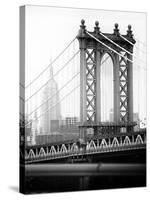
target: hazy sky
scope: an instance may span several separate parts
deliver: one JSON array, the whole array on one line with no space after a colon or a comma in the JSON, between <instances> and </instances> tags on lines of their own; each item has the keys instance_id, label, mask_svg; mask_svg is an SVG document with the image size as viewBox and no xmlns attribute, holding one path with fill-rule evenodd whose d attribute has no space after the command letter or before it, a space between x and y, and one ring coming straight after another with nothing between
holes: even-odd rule
<instances>
[{"instance_id":1,"label":"hazy sky","mask_svg":"<svg viewBox=\"0 0 150 200\"><path fill-rule=\"evenodd\" d=\"M100 25L101 32L113 33L114 26L115 22L119 24L120 34L126 34L128 24L132 24L133 33L136 38L146 44L146 16L144 13L122 12L98 10L56 8L40 6L26 6L26 76L26 85L32 81L64 48L77 34L79 29L81 19L85 19L85 23L87 30L92 31L95 25L95 21L98 20ZM146 65L136 59L135 61L139 66L134 66L134 112L139 112L141 120L146 116ZM70 77L76 74L79 70L79 54L70 65L66 69L62 78L59 76L55 78L58 83L58 88L60 89ZM75 53L78 49L78 42L76 42L64 55L58 62L53 65L54 73L72 56L74 51ZM31 86L33 87L26 89L26 99L32 94L48 79L48 75L49 71L47 71L42 77ZM30 100L28 104L28 108L30 111L40 104L42 94L40 93ZM77 111L76 107L72 108L71 104L66 107L62 106L62 111L64 115L65 111L67 116L69 112L67 107L76 115L80 113ZM75 104L79 103L79 91L75 94L77 95L73 94L69 101L73 99ZM135 50L135 54L141 59L146 61L146 55L140 52ZM73 81L72 85L76 86L79 82L79 77L77 77L77 80ZM138 47L144 51L145 51L144 47L141 43L137 43ZM61 95L66 94L63 91ZM111 109L111 103L110 104L109 109ZM62 82L61 80L65 80Z\"/></svg>"}]
</instances>

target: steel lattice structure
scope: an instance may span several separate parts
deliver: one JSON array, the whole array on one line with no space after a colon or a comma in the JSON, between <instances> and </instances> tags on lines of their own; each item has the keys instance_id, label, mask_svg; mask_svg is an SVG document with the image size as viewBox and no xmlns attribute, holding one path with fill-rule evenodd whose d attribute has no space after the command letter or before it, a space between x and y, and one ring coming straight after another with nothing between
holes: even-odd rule
<instances>
[{"instance_id":1,"label":"steel lattice structure","mask_svg":"<svg viewBox=\"0 0 150 200\"><path fill-rule=\"evenodd\" d=\"M96 66L95 55L95 51L90 49L87 49L86 52L86 64L87 62L86 71L86 81L87 79L86 86L87 103L87 121L90 122L95 122L96 118L96 97L95 93L96 89Z\"/></svg>"},{"instance_id":2,"label":"steel lattice structure","mask_svg":"<svg viewBox=\"0 0 150 200\"><path fill-rule=\"evenodd\" d=\"M125 122L127 122L129 120L128 117L128 85L127 85L128 83L127 78L128 80L127 73L128 70L127 69L128 67L126 59L122 57L120 57L119 60L119 73L120 89L120 121ZM125 52L124 54L125 58L127 55Z\"/></svg>"},{"instance_id":3,"label":"steel lattice structure","mask_svg":"<svg viewBox=\"0 0 150 200\"><path fill-rule=\"evenodd\" d=\"M107 53L112 58L113 64L114 94L114 126L119 124L123 127L126 127L128 131L133 129L133 83L132 60L133 46L128 42L120 37L119 29L118 28L118 24L115 24L114 32L112 34L108 33L101 34L98 21L95 24L94 31L89 33L86 29L85 22L86 21L82 20L77 38L79 42L80 54L80 66L81 100L80 110L81 124L80 128L83 136L85 135L86 123L89 128L89 125L97 124L97 129L99 129L99 125L101 122L101 87L100 83L101 63L103 55ZM130 24L128 27L127 34L122 36L133 44L136 42L133 38L132 30Z\"/></svg>"}]
</instances>

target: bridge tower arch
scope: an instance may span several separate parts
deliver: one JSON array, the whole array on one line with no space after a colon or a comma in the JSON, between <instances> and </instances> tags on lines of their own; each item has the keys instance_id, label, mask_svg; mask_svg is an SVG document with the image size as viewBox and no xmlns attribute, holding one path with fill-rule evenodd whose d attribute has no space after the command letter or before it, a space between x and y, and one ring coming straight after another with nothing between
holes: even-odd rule
<instances>
[{"instance_id":1,"label":"bridge tower arch","mask_svg":"<svg viewBox=\"0 0 150 200\"><path fill-rule=\"evenodd\" d=\"M117 23L114 28L113 33L102 33L100 30L99 23L97 20L95 23L94 31L90 32L86 30L85 21L81 19L81 24L77 38L79 42L80 54L80 119L81 123L80 128L80 136L84 138L87 126L93 126L94 130L94 134L96 134L97 130L101 123L101 87L100 82L101 64L101 60L104 54L108 53L112 59L113 63L113 80L114 86L113 90L114 113L114 125L122 124L122 128L126 126L128 131L132 131L133 127L133 69L132 61L133 45L130 43L135 44L136 41L133 38L132 30L130 24L128 27L127 34L122 36L126 39L121 38ZM127 42L130 41L131 43ZM126 51L122 50L125 49Z\"/></svg>"},{"instance_id":2,"label":"bridge tower arch","mask_svg":"<svg viewBox=\"0 0 150 200\"><path fill-rule=\"evenodd\" d=\"M101 101L100 99L101 106L100 104L101 112L101 121L104 122L108 121L109 122L113 122L114 102L114 96L113 98L114 92L113 94L114 86L113 82L114 73L113 75L114 63L114 59L111 54L105 52L101 57L100 66L99 65L100 69L100 85L101 87L99 92L100 92Z\"/></svg>"}]
</instances>

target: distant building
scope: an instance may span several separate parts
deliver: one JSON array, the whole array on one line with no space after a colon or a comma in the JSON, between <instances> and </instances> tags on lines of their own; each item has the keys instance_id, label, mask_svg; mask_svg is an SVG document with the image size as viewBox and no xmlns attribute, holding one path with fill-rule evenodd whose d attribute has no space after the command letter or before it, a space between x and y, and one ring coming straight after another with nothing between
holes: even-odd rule
<instances>
[{"instance_id":1,"label":"distant building","mask_svg":"<svg viewBox=\"0 0 150 200\"><path fill-rule=\"evenodd\" d=\"M51 127L51 132L53 132L57 131L60 125L60 120L52 120L50 121Z\"/></svg>"},{"instance_id":2,"label":"distant building","mask_svg":"<svg viewBox=\"0 0 150 200\"><path fill-rule=\"evenodd\" d=\"M137 113L133 113L133 121L137 123L137 124L134 128L135 131L138 131L140 128L140 123L139 114Z\"/></svg>"},{"instance_id":3,"label":"distant building","mask_svg":"<svg viewBox=\"0 0 150 200\"><path fill-rule=\"evenodd\" d=\"M62 142L63 138L63 135L56 133L58 134L51 134L47 135L49 134L43 135L45 134L39 135L37 135L36 138L36 144L39 145L45 144L49 144L57 142Z\"/></svg>"},{"instance_id":4,"label":"distant building","mask_svg":"<svg viewBox=\"0 0 150 200\"><path fill-rule=\"evenodd\" d=\"M59 134L60 133L64 134L63 135L64 137L66 133L70 133L70 137L72 133L73 134L78 134L79 132L79 123L80 125L79 120L79 118L77 117L65 117L67 118L63 118L60 122Z\"/></svg>"},{"instance_id":5,"label":"distant building","mask_svg":"<svg viewBox=\"0 0 150 200\"><path fill-rule=\"evenodd\" d=\"M24 128L25 132L25 145L30 145L31 143L31 128L26 128L28 127Z\"/></svg>"},{"instance_id":6,"label":"distant building","mask_svg":"<svg viewBox=\"0 0 150 200\"><path fill-rule=\"evenodd\" d=\"M21 143L26 145L28 145L26 146L31 145L32 131L32 120L30 119L28 119L27 115L25 115L25 119L23 123L20 127L21 137Z\"/></svg>"},{"instance_id":7,"label":"distant building","mask_svg":"<svg viewBox=\"0 0 150 200\"><path fill-rule=\"evenodd\" d=\"M109 116L109 122L113 122L114 120L114 114L113 109L110 109Z\"/></svg>"},{"instance_id":8,"label":"distant building","mask_svg":"<svg viewBox=\"0 0 150 200\"><path fill-rule=\"evenodd\" d=\"M138 122L139 120L139 114L137 113L133 113L133 121Z\"/></svg>"},{"instance_id":9,"label":"distant building","mask_svg":"<svg viewBox=\"0 0 150 200\"><path fill-rule=\"evenodd\" d=\"M57 125L59 129L59 121L61 118L61 112L59 100L59 96L58 87L53 75L53 70L52 65L50 69L49 81L44 90L43 95L43 102L45 101L44 105L43 105L41 110L41 114L44 113L44 114L41 119L41 126L42 134L47 135L51 134L54 129L56 130L57 127L55 126Z\"/></svg>"},{"instance_id":10,"label":"distant building","mask_svg":"<svg viewBox=\"0 0 150 200\"><path fill-rule=\"evenodd\" d=\"M78 118L76 117L66 117L65 121L66 123L65 122L66 126L69 126L74 125L78 123Z\"/></svg>"}]
</instances>

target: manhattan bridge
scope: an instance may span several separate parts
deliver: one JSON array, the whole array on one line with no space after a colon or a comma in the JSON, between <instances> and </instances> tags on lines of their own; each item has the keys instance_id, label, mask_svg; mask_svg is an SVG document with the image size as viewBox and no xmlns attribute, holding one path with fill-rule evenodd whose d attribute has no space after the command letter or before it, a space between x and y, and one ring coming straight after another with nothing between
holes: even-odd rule
<instances>
[{"instance_id":1,"label":"manhattan bridge","mask_svg":"<svg viewBox=\"0 0 150 200\"><path fill-rule=\"evenodd\" d=\"M25 139L20 143L21 147L20 155L21 159L26 163L55 162L73 162L77 161L81 162L85 160L91 161L92 157L110 154L123 153L138 152L142 151L146 149L146 128L136 130L137 123L134 119L133 106L133 100L134 96L133 87L133 76L134 66L140 67L143 64L138 55L133 54L136 47L137 52L144 51L135 45L137 41L133 36L131 27L129 24L126 35L122 35L119 30L118 25L116 23L112 33L102 33L97 20L95 23L94 32L87 31L85 24L85 20L81 20L80 28L78 33L75 37L51 63L47 68L43 70L40 74L25 87L20 83L21 96L20 97L20 106L26 106L26 102L31 100L34 96L46 87L50 80L39 82L38 87L29 97L25 98L26 89L27 90L42 77L42 75L48 71L52 64L58 61L69 48L76 42L78 42L78 49L74 49L69 55L66 61L54 74L54 76L59 75L59 80L64 78L63 74L69 64L68 76L65 76L66 84L62 84L58 91L60 97L59 101L52 104L41 113L38 113L38 110L47 103L49 102L51 97L46 99L38 106L33 109L28 115L33 117L36 112L36 117L31 121L25 122L25 110L21 109L20 117L21 123L21 136L25 134L27 128L36 121L43 117L48 112L59 104L64 105L60 107L69 109L69 102L71 105L71 109L78 110L79 114L79 121L76 127L78 131L78 137L74 138L69 138L61 141L50 141L45 143L28 145L25 144ZM113 120L110 122L104 120L105 110L107 107L107 99L103 99L105 81L106 76L102 72L102 68L105 68L105 64L111 58L112 65L113 83L112 81L113 115ZM79 101L78 108L74 97L78 97ZM75 68L77 66L75 62L79 62L79 67ZM69 70L73 72L71 77L69 74ZM86 133L92 132L91 137ZM67 132L72 131L70 127ZM64 90L66 91L61 94L60 92ZM58 130L61 131L61 125ZM106 93L109 94L109 89ZM70 95L73 97L69 99Z\"/></svg>"}]
</instances>

